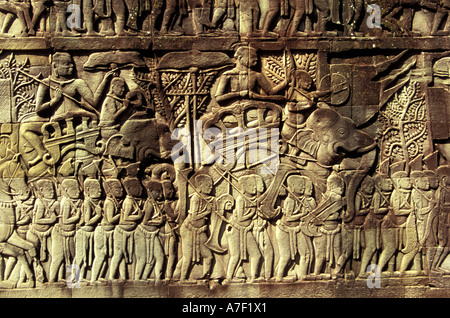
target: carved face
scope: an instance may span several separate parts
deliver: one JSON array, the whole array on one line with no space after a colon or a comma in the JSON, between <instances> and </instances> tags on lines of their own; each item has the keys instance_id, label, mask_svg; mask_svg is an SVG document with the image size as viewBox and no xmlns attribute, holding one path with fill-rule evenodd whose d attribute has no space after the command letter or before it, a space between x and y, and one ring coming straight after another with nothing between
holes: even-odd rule
<instances>
[{"instance_id":1,"label":"carved face","mask_svg":"<svg viewBox=\"0 0 450 318\"><path fill-rule=\"evenodd\" d=\"M69 197L73 199L79 198L80 196L80 190L76 181L74 180L64 180L66 181L64 185L63 183L64 189L64 190Z\"/></svg>"},{"instance_id":2,"label":"carved face","mask_svg":"<svg viewBox=\"0 0 450 318\"><path fill-rule=\"evenodd\" d=\"M199 186L199 189L201 193L206 194L210 194L212 191L213 187L212 180L206 179L207 178L203 179Z\"/></svg>"},{"instance_id":3,"label":"carved face","mask_svg":"<svg viewBox=\"0 0 450 318\"><path fill-rule=\"evenodd\" d=\"M50 182L46 182L42 184L40 188L40 192L42 193L43 197L47 199L51 199L54 198L55 194L54 188L52 183Z\"/></svg>"},{"instance_id":4,"label":"carved face","mask_svg":"<svg viewBox=\"0 0 450 318\"><path fill-rule=\"evenodd\" d=\"M162 184L163 190L163 197L166 199L170 199L174 198L175 192L175 190L171 182L168 181L164 181Z\"/></svg>"},{"instance_id":5,"label":"carved face","mask_svg":"<svg viewBox=\"0 0 450 318\"><path fill-rule=\"evenodd\" d=\"M398 182L398 186L403 189L410 189L412 188L412 184L410 178L408 177L402 177L404 178L399 178L397 182Z\"/></svg>"},{"instance_id":6,"label":"carved face","mask_svg":"<svg viewBox=\"0 0 450 318\"><path fill-rule=\"evenodd\" d=\"M429 180L427 177L418 177L415 182L418 189L419 188L421 190L428 190L430 189L430 185Z\"/></svg>"},{"instance_id":7,"label":"carved face","mask_svg":"<svg viewBox=\"0 0 450 318\"><path fill-rule=\"evenodd\" d=\"M233 202L231 201L226 201L224 207L225 210L231 210L233 207Z\"/></svg>"},{"instance_id":8,"label":"carved face","mask_svg":"<svg viewBox=\"0 0 450 318\"><path fill-rule=\"evenodd\" d=\"M256 51L252 49L244 49L240 52L239 53L239 60L241 64L251 68L252 67L256 65L258 61L258 56Z\"/></svg>"},{"instance_id":9,"label":"carved face","mask_svg":"<svg viewBox=\"0 0 450 318\"><path fill-rule=\"evenodd\" d=\"M439 185L439 179L435 176L428 176L428 177L430 188L436 189Z\"/></svg>"},{"instance_id":10,"label":"carved face","mask_svg":"<svg viewBox=\"0 0 450 318\"><path fill-rule=\"evenodd\" d=\"M160 149L159 148L161 158L164 159L169 158L171 154L171 151L173 147L176 143L177 141L172 139L172 135L168 125L167 124L158 122L157 125L157 133L158 133Z\"/></svg>"},{"instance_id":11,"label":"carved face","mask_svg":"<svg viewBox=\"0 0 450 318\"><path fill-rule=\"evenodd\" d=\"M383 178L385 179L382 179L381 184L381 189L384 191L391 191L393 188L393 184L391 180L387 178Z\"/></svg>"},{"instance_id":12,"label":"carved face","mask_svg":"<svg viewBox=\"0 0 450 318\"><path fill-rule=\"evenodd\" d=\"M370 194L373 193L374 189L374 185L372 180L368 178L367 178L362 182L361 187L364 193Z\"/></svg>"},{"instance_id":13,"label":"carved face","mask_svg":"<svg viewBox=\"0 0 450 318\"><path fill-rule=\"evenodd\" d=\"M130 181L129 181L125 184L127 193L131 196L134 197L140 197L142 194L143 190L138 180L134 180L134 179Z\"/></svg>"},{"instance_id":14,"label":"carved face","mask_svg":"<svg viewBox=\"0 0 450 318\"><path fill-rule=\"evenodd\" d=\"M308 179L306 183L305 184L304 195L307 196L312 196L313 190L313 183Z\"/></svg>"},{"instance_id":15,"label":"carved face","mask_svg":"<svg viewBox=\"0 0 450 318\"><path fill-rule=\"evenodd\" d=\"M312 78L311 77L308 73L304 71L299 71L301 72L297 72L296 77L297 86L305 90L310 90L312 86L313 82Z\"/></svg>"},{"instance_id":16,"label":"carved face","mask_svg":"<svg viewBox=\"0 0 450 318\"><path fill-rule=\"evenodd\" d=\"M154 188L149 190L149 195L157 201L161 201L163 198L163 196L162 189L156 188Z\"/></svg>"},{"instance_id":17,"label":"carved face","mask_svg":"<svg viewBox=\"0 0 450 318\"><path fill-rule=\"evenodd\" d=\"M287 179L287 181L288 189L292 192L296 194L296 195L300 195L304 194L305 188L305 182L303 177L301 176L292 176Z\"/></svg>"},{"instance_id":18,"label":"carved face","mask_svg":"<svg viewBox=\"0 0 450 318\"><path fill-rule=\"evenodd\" d=\"M111 180L108 184L109 191L113 196L118 198L123 196L124 191L122 186L119 180Z\"/></svg>"},{"instance_id":19,"label":"carved face","mask_svg":"<svg viewBox=\"0 0 450 318\"><path fill-rule=\"evenodd\" d=\"M313 138L318 144L316 159L320 164L329 165L337 164L345 155L352 153L364 153L374 148L376 144L373 138L365 132L357 129L355 123L350 119L342 116L334 110L326 108L322 108L313 112L308 119L306 123L308 128L314 130Z\"/></svg>"},{"instance_id":20,"label":"carved face","mask_svg":"<svg viewBox=\"0 0 450 318\"><path fill-rule=\"evenodd\" d=\"M337 194L342 195L344 194L344 189L342 185L338 182L334 182L334 181L330 183L330 187L331 191Z\"/></svg>"},{"instance_id":21,"label":"carved face","mask_svg":"<svg viewBox=\"0 0 450 318\"><path fill-rule=\"evenodd\" d=\"M97 199L101 197L102 191L101 187L99 182L90 182L88 187L86 193L90 198Z\"/></svg>"},{"instance_id":22,"label":"carved face","mask_svg":"<svg viewBox=\"0 0 450 318\"><path fill-rule=\"evenodd\" d=\"M69 55L62 55L60 56L59 56L58 60L54 62L54 68L57 76L63 76L61 77L69 76L73 74L74 66L72 59Z\"/></svg>"},{"instance_id":23,"label":"carved face","mask_svg":"<svg viewBox=\"0 0 450 318\"><path fill-rule=\"evenodd\" d=\"M119 97L123 97L125 90L125 86L123 82L121 81L116 81L112 86L112 90L113 94Z\"/></svg>"}]
</instances>

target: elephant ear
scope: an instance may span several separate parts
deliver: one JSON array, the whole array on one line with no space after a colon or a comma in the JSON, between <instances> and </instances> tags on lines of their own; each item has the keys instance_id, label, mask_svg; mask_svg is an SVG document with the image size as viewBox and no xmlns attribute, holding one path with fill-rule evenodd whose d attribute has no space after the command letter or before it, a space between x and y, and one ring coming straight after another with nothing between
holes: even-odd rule
<instances>
[{"instance_id":1,"label":"elephant ear","mask_svg":"<svg viewBox=\"0 0 450 318\"><path fill-rule=\"evenodd\" d=\"M312 130L311 129L307 129L298 132L295 137L296 138L295 143L296 146L302 151L314 157L317 153L317 152L319 145L319 135Z\"/></svg>"}]
</instances>

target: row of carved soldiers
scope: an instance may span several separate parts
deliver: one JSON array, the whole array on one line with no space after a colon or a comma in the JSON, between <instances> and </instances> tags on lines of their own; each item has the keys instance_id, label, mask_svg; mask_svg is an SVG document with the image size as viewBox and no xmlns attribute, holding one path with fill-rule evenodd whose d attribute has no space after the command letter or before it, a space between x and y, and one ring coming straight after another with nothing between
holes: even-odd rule
<instances>
[{"instance_id":1,"label":"row of carved soldiers","mask_svg":"<svg viewBox=\"0 0 450 318\"><path fill-rule=\"evenodd\" d=\"M412 35L412 24L414 13L423 9L434 15L431 28L424 35L447 35L450 27L450 23L447 17L450 4L448 0L429 0L425 1L407 0L398 1L388 0L373 1L353 0L250 0L243 1L231 0L121 0L56 0L52 2L45 0L0 0L0 11L5 14L1 28L0 34L6 35L14 20L18 19L20 31L17 36L35 35L36 32L47 33L49 29L62 36L79 36L83 34L90 36L120 36L157 33L179 35L184 34L201 35L211 31L226 32L237 32L241 35L272 37L286 36L293 37L311 35L337 35L336 30L342 28L345 35L356 35L364 19L380 19L374 26L396 35ZM46 12L50 9L53 18L49 18ZM53 28L48 26L50 19L54 24ZM371 14L375 4L376 12ZM374 23L367 23L372 29Z\"/></svg>"},{"instance_id":2,"label":"row of carved soldiers","mask_svg":"<svg viewBox=\"0 0 450 318\"><path fill-rule=\"evenodd\" d=\"M377 264L380 272L393 275L420 275L435 271L446 272L442 265L449 252L450 173L446 165L438 176L430 171L406 173L397 171L392 177L366 176L356 196L356 214L349 218L346 207L344 178L333 172L327 180L327 190L320 200L315 201L313 184L309 178L298 175L290 175L286 181L288 193L280 205L280 217L276 220L267 221L259 215L255 199L261 190L256 185L254 175L239 177L242 193L235 198L229 194L213 197L213 180L207 175L199 175L196 180L197 190L191 195L188 214L182 220L178 210L175 189L170 180L107 179L102 182L88 177L81 188L77 179L66 178L58 187L52 179L40 179L33 186L34 194L29 200L16 203L16 232L36 247L38 262L49 264L43 273L35 273L38 282L67 280L66 266L77 264L79 279L94 282L121 279L146 280L151 277L158 281L176 279L185 282L194 279L190 272L194 264L202 264L204 274L194 278L211 278L213 266L222 266L221 278L226 278L225 282L253 282L274 280L311 279L339 277L345 272L358 272L360 277L368 277L368 265ZM3 279L26 279L14 257L4 258ZM219 218L225 227L224 239L212 244L212 237ZM216 261L227 250L225 263ZM220 245L226 246L223 251L216 252ZM276 254L278 259L274 268Z\"/></svg>"}]
</instances>

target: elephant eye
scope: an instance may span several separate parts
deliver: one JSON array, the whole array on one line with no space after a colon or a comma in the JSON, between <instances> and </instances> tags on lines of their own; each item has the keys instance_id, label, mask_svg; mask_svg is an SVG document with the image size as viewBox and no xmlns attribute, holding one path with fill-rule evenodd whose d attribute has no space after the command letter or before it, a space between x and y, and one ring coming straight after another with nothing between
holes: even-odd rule
<instances>
[{"instance_id":1,"label":"elephant eye","mask_svg":"<svg viewBox=\"0 0 450 318\"><path fill-rule=\"evenodd\" d=\"M337 131L339 135L345 135L346 131L346 129L344 128L339 128Z\"/></svg>"}]
</instances>

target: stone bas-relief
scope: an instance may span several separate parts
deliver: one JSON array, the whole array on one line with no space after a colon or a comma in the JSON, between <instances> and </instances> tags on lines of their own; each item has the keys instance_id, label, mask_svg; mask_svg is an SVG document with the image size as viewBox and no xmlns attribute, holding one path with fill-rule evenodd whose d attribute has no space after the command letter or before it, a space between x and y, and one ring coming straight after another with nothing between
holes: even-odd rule
<instances>
[{"instance_id":1,"label":"stone bas-relief","mask_svg":"<svg viewBox=\"0 0 450 318\"><path fill-rule=\"evenodd\" d=\"M131 0L30 2L0 0L1 23L0 84L0 259L0 289L105 286L129 283L139 286L208 284L233 286L298 284L355 280L363 282L374 275L387 279L428 278L444 282L450 272L449 259L450 154L449 149L449 84L448 3L336 1L155 1Z\"/></svg>"},{"instance_id":2,"label":"stone bas-relief","mask_svg":"<svg viewBox=\"0 0 450 318\"><path fill-rule=\"evenodd\" d=\"M79 1L63 0L51 2L40 0L0 0L0 8L3 18L1 23L0 36L5 37L54 36L61 37L96 37L153 35L174 36L184 35L197 36L218 36L235 33L241 36L248 36L271 39L287 37L324 36L362 36L366 35L389 36L413 36L422 35L447 36L450 29L448 18L449 3L445 1L376 1L348 0L344 1L280 0L255 0L241 1L219 0L210 1L192 0L94 0Z\"/></svg>"}]
</instances>

